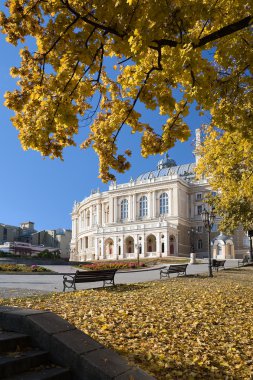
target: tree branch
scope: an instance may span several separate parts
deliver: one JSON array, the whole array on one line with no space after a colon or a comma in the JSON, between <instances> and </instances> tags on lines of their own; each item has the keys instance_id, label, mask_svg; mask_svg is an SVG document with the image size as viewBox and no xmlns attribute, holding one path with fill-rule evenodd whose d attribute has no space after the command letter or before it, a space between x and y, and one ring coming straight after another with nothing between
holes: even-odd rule
<instances>
[{"instance_id":1,"label":"tree branch","mask_svg":"<svg viewBox=\"0 0 253 380\"><path fill-rule=\"evenodd\" d=\"M42 0L37 0L33 6L32 6L28 9L27 10L24 14L24 16L25 16L35 8L36 8L36 7L41 1Z\"/></svg>"},{"instance_id":2,"label":"tree branch","mask_svg":"<svg viewBox=\"0 0 253 380\"><path fill-rule=\"evenodd\" d=\"M79 13L69 4L68 0L61 0L62 4L73 14L77 17L82 20L86 23L106 32L117 36L123 38L125 35L125 33L121 33L114 28L99 23L95 21L91 20L86 16L83 16Z\"/></svg>"},{"instance_id":3,"label":"tree branch","mask_svg":"<svg viewBox=\"0 0 253 380\"><path fill-rule=\"evenodd\" d=\"M192 43L193 48L196 48L201 47L205 45L210 42L214 41L218 39L234 33L240 30L244 29L252 24L253 16L247 16L247 17L224 27L210 34L203 37L196 43ZM159 47L151 46L153 45L149 46L151 48L157 50L157 48L165 46L175 47L182 44L178 42L173 40L163 39L159 39L161 40L153 40L152 42L156 43Z\"/></svg>"},{"instance_id":4,"label":"tree branch","mask_svg":"<svg viewBox=\"0 0 253 380\"><path fill-rule=\"evenodd\" d=\"M128 111L126 116L122 122L115 135L113 140L113 144L115 142L120 131L127 120L132 112L139 98L141 93L149 78L152 72L156 70L162 70L158 67L152 67L148 72L146 75L145 79L142 85L139 89L137 94L134 100L132 105Z\"/></svg>"},{"instance_id":5,"label":"tree branch","mask_svg":"<svg viewBox=\"0 0 253 380\"><path fill-rule=\"evenodd\" d=\"M129 57L117 63L119 64L119 65L124 63L133 58L132 57L132 56Z\"/></svg>"},{"instance_id":6,"label":"tree branch","mask_svg":"<svg viewBox=\"0 0 253 380\"><path fill-rule=\"evenodd\" d=\"M193 44L194 49L195 48L203 46L210 42L214 41L218 39L234 33L247 27L251 25L252 24L253 16L248 16L243 19L232 24L226 26L222 28L217 31L210 34L206 36L201 38L197 44Z\"/></svg>"},{"instance_id":7,"label":"tree branch","mask_svg":"<svg viewBox=\"0 0 253 380\"><path fill-rule=\"evenodd\" d=\"M88 50L88 42L91 37L95 31L96 29L96 27L94 27L87 38L85 42L85 46Z\"/></svg>"},{"instance_id":8,"label":"tree branch","mask_svg":"<svg viewBox=\"0 0 253 380\"><path fill-rule=\"evenodd\" d=\"M198 38L199 40L206 26L210 20L211 19L207 19L202 28L202 29L199 34ZM219 0L216 0L214 4L213 4L209 10L210 13L211 11L214 7L215 7Z\"/></svg>"},{"instance_id":9,"label":"tree branch","mask_svg":"<svg viewBox=\"0 0 253 380\"><path fill-rule=\"evenodd\" d=\"M59 36L51 46L48 50L47 52L43 53L41 54L46 57L53 49L56 45L66 33L79 19L78 15L65 29Z\"/></svg>"}]
</instances>

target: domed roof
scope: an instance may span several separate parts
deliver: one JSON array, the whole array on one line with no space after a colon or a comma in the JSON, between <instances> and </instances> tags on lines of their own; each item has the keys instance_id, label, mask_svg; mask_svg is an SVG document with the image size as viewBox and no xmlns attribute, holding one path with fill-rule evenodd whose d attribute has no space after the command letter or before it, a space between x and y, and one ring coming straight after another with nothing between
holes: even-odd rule
<instances>
[{"instance_id":1,"label":"domed roof","mask_svg":"<svg viewBox=\"0 0 253 380\"><path fill-rule=\"evenodd\" d=\"M194 178L195 176L195 163L191 163L180 165L177 166L174 160L170 159L169 158L170 163L174 162L174 166L169 166L157 168L157 170L147 172L142 174L137 177L136 181L138 182L149 179L153 178L162 177L166 176L177 175L185 179Z\"/></svg>"}]
</instances>

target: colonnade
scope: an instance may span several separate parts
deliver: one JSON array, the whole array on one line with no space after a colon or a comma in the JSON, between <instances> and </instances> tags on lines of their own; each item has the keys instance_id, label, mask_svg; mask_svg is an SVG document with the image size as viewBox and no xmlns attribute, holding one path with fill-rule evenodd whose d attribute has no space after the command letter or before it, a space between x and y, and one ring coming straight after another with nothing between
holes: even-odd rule
<instances>
[{"instance_id":1,"label":"colonnade","mask_svg":"<svg viewBox=\"0 0 253 380\"><path fill-rule=\"evenodd\" d=\"M93 246L87 249L83 240L87 238L85 237L79 240L78 250L81 260L99 260L108 259L112 260L125 259L136 259L139 254L139 258L150 257L164 257L173 254L177 254L177 240L175 232L169 232L166 230L163 231L146 233L128 234L129 233L114 235L103 235L95 237Z\"/></svg>"}]
</instances>

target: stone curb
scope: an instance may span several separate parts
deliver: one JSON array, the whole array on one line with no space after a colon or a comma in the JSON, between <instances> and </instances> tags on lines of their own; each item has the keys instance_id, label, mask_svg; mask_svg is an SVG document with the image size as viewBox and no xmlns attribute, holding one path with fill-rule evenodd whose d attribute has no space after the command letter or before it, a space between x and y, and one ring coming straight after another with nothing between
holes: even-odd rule
<instances>
[{"instance_id":1,"label":"stone curb","mask_svg":"<svg viewBox=\"0 0 253 380\"><path fill-rule=\"evenodd\" d=\"M41 348L49 352L53 361L62 366L70 368L75 379L80 380L154 380L156 379L137 367L134 367L128 364L127 360L112 350L108 349L81 331L76 328L68 322L55 314L48 311L41 311L11 307L0 307L0 327L4 330L22 333L29 335L34 343Z\"/></svg>"},{"instance_id":2,"label":"stone curb","mask_svg":"<svg viewBox=\"0 0 253 380\"><path fill-rule=\"evenodd\" d=\"M74 272L31 272L8 272L4 271L6 272L0 272L0 275L73 275L76 273ZM162 269L167 267L167 265L165 266L149 268L126 270L127 271L121 270L117 270L116 274L125 273L129 274L133 273L140 272L154 271ZM81 268L79 269L75 269L78 270L82 270Z\"/></svg>"}]
</instances>

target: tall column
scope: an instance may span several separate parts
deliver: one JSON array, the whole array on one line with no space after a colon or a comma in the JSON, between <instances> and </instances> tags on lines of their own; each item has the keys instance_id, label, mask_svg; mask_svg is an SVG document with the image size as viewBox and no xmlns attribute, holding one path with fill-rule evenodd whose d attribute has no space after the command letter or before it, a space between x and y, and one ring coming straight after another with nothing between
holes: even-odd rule
<instances>
[{"instance_id":1,"label":"tall column","mask_svg":"<svg viewBox=\"0 0 253 380\"><path fill-rule=\"evenodd\" d=\"M128 198L128 204L129 208L128 213L129 211L128 218L130 221L134 219L133 218L132 208L133 210L132 205L132 196L131 194Z\"/></svg>"},{"instance_id":2,"label":"tall column","mask_svg":"<svg viewBox=\"0 0 253 380\"><path fill-rule=\"evenodd\" d=\"M101 224L104 225L105 223L105 205L103 202L101 205L101 211L102 215L101 220Z\"/></svg>"},{"instance_id":3,"label":"tall column","mask_svg":"<svg viewBox=\"0 0 253 380\"><path fill-rule=\"evenodd\" d=\"M92 226L96 225L97 223L98 216L97 211L97 205L96 205L92 207Z\"/></svg>"},{"instance_id":4,"label":"tall column","mask_svg":"<svg viewBox=\"0 0 253 380\"><path fill-rule=\"evenodd\" d=\"M102 223L102 205L100 202L97 206L97 212L98 214L97 219L98 217L97 223L100 227Z\"/></svg>"},{"instance_id":5,"label":"tall column","mask_svg":"<svg viewBox=\"0 0 253 380\"><path fill-rule=\"evenodd\" d=\"M101 259L103 259L105 258L104 255L105 257L104 252L104 238L101 238Z\"/></svg>"},{"instance_id":6,"label":"tall column","mask_svg":"<svg viewBox=\"0 0 253 380\"><path fill-rule=\"evenodd\" d=\"M111 196L109 199L109 223L113 223L113 199Z\"/></svg>"},{"instance_id":7,"label":"tall column","mask_svg":"<svg viewBox=\"0 0 253 380\"><path fill-rule=\"evenodd\" d=\"M173 189L170 189L169 192L169 213L170 215L174 215L173 199Z\"/></svg>"},{"instance_id":8,"label":"tall column","mask_svg":"<svg viewBox=\"0 0 253 380\"><path fill-rule=\"evenodd\" d=\"M177 188L173 188L173 215L175 215L179 216L178 203L178 190Z\"/></svg>"},{"instance_id":9,"label":"tall column","mask_svg":"<svg viewBox=\"0 0 253 380\"><path fill-rule=\"evenodd\" d=\"M76 237L76 232L75 223L75 219L72 219L72 239Z\"/></svg>"},{"instance_id":10,"label":"tall column","mask_svg":"<svg viewBox=\"0 0 253 380\"><path fill-rule=\"evenodd\" d=\"M89 209L90 216L90 220L89 227L91 227L93 223L93 213L92 206L90 206Z\"/></svg>"},{"instance_id":11,"label":"tall column","mask_svg":"<svg viewBox=\"0 0 253 380\"><path fill-rule=\"evenodd\" d=\"M169 234L170 236L169 231L167 234L167 230L164 234L164 251L163 256L168 256L170 254L169 239Z\"/></svg>"},{"instance_id":12,"label":"tall column","mask_svg":"<svg viewBox=\"0 0 253 380\"><path fill-rule=\"evenodd\" d=\"M115 198L117 197L113 198L113 205L114 213L113 222L116 223L117 223L117 198Z\"/></svg>"},{"instance_id":13,"label":"tall column","mask_svg":"<svg viewBox=\"0 0 253 380\"><path fill-rule=\"evenodd\" d=\"M135 258L137 258L138 252L138 237L136 234L134 237L133 235L134 241L134 254Z\"/></svg>"},{"instance_id":14,"label":"tall column","mask_svg":"<svg viewBox=\"0 0 253 380\"><path fill-rule=\"evenodd\" d=\"M114 246L113 244L114 250L113 255L115 260L119 259L118 258L118 250L117 239L118 241L117 237L113 237Z\"/></svg>"},{"instance_id":15,"label":"tall column","mask_svg":"<svg viewBox=\"0 0 253 380\"><path fill-rule=\"evenodd\" d=\"M83 213L83 230L86 230L86 210L84 210Z\"/></svg>"},{"instance_id":16,"label":"tall column","mask_svg":"<svg viewBox=\"0 0 253 380\"><path fill-rule=\"evenodd\" d=\"M151 218L152 216L152 205L151 196L151 192L149 192L148 195L148 217Z\"/></svg>"},{"instance_id":17,"label":"tall column","mask_svg":"<svg viewBox=\"0 0 253 380\"><path fill-rule=\"evenodd\" d=\"M136 219L136 194L133 194L132 197L133 206L132 207L132 220L135 221Z\"/></svg>"},{"instance_id":18,"label":"tall column","mask_svg":"<svg viewBox=\"0 0 253 380\"><path fill-rule=\"evenodd\" d=\"M78 219L76 216L75 221L75 235L77 239L78 231Z\"/></svg>"},{"instance_id":19,"label":"tall column","mask_svg":"<svg viewBox=\"0 0 253 380\"><path fill-rule=\"evenodd\" d=\"M157 233L156 236L156 250L157 256L159 256L160 258L161 254L161 233Z\"/></svg>"},{"instance_id":20,"label":"tall column","mask_svg":"<svg viewBox=\"0 0 253 380\"><path fill-rule=\"evenodd\" d=\"M99 240L97 237L95 240L95 260L98 260L99 254Z\"/></svg>"},{"instance_id":21,"label":"tall column","mask_svg":"<svg viewBox=\"0 0 253 380\"><path fill-rule=\"evenodd\" d=\"M77 238L78 232L78 219L76 216L75 221L75 235Z\"/></svg>"},{"instance_id":22,"label":"tall column","mask_svg":"<svg viewBox=\"0 0 253 380\"><path fill-rule=\"evenodd\" d=\"M149 195L149 216L152 220L153 216L153 192L150 192Z\"/></svg>"},{"instance_id":23,"label":"tall column","mask_svg":"<svg viewBox=\"0 0 253 380\"><path fill-rule=\"evenodd\" d=\"M122 234L120 237L120 242L119 240L118 245L120 248L120 254L119 259L123 259L124 257L124 237ZM119 253L119 249L118 247L118 251Z\"/></svg>"},{"instance_id":24,"label":"tall column","mask_svg":"<svg viewBox=\"0 0 253 380\"><path fill-rule=\"evenodd\" d=\"M142 247L143 251L141 252L143 252L143 256L142 257L148 256L147 255L147 237L145 233L142 235Z\"/></svg>"},{"instance_id":25,"label":"tall column","mask_svg":"<svg viewBox=\"0 0 253 380\"><path fill-rule=\"evenodd\" d=\"M153 213L153 218L156 218L156 191L153 191L152 195L153 195L152 199Z\"/></svg>"}]
</instances>

